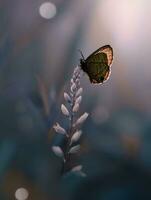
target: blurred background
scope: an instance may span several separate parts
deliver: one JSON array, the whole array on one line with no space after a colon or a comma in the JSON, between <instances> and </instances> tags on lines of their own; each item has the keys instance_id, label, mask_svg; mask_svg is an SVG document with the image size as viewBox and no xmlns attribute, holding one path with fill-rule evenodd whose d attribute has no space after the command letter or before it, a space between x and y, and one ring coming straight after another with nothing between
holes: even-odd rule
<instances>
[{"instance_id":1,"label":"blurred background","mask_svg":"<svg viewBox=\"0 0 151 200\"><path fill-rule=\"evenodd\" d=\"M151 199L151 88L151 55L151 1L147 0L64 0L54 0L50 1L38 0L0 0L0 7L0 200L16 199L21 200L80 200L84 199L91 200L120 200ZM80 55L77 49L81 49L85 57L101 46L110 44L114 51L114 60L110 78L105 84L97 86L91 85L87 76L83 73L81 81L83 89L83 99L80 109L81 113L86 111L90 114L88 119L82 128L83 134L81 141L82 149L78 157L79 163L83 165L83 170L87 175L86 179L72 174L60 178L61 161L51 152L51 147L58 139L52 130L53 125L57 120L64 124L64 119L61 114L60 106L63 101L63 91L68 89L68 85L75 66L79 64Z\"/></svg>"}]
</instances>

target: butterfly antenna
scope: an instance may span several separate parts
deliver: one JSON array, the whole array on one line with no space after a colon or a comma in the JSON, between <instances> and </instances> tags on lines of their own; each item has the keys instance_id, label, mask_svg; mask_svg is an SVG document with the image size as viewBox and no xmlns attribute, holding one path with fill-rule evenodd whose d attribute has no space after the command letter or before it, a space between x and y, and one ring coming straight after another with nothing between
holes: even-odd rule
<instances>
[{"instance_id":1,"label":"butterfly antenna","mask_svg":"<svg viewBox=\"0 0 151 200\"><path fill-rule=\"evenodd\" d=\"M79 48L78 52L79 51L81 55L83 60L85 60L84 56L81 50Z\"/></svg>"}]
</instances>

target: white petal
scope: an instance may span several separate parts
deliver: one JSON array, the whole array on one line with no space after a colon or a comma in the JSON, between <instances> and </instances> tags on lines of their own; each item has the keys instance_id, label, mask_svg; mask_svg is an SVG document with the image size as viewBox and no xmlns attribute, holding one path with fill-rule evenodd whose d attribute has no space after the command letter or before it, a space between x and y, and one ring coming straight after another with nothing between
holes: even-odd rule
<instances>
[{"instance_id":1,"label":"white petal","mask_svg":"<svg viewBox=\"0 0 151 200\"><path fill-rule=\"evenodd\" d=\"M82 165L78 165L74 167L73 167L71 171L75 172L83 170L82 169Z\"/></svg>"},{"instance_id":2,"label":"white petal","mask_svg":"<svg viewBox=\"0 0 151 200\"><path fill-rule=\"evenodd\" d=\"M80 147L80 145L75 145L77 146L73 146L69 151L69 153L74 154L72 153L77 153L79 151Z\"/></svg>"},{"instance_id":3,"label":"white petal","mask_svg":"<svg viewBox=\"0 0 151 200\"><path fill-rule=\"evenodd\" d=\"M80 130L78 131L76 131L73 135L71 139L71 144L78 141L80 138L82 134L82 131Z\"/></svg>"},{"instance_id":4,"label":"white petal","mask_svg":"<svg viewBox=\"0 0 151 200\"><path fill-rule=\"evenodd\" d=\"M77 103L80 104L82 100L82 96L80 96L76 99L75 104Z\"/></svg>"},{"instance_id":5,"label":"white petal","mask_svg":"<svg viewBox=\"0 0 151 200\"><path fill-rule=\"evenodd\" d=\"M80 96L82 94L83 90L82 88L79 88L77 92L76 93L76 97Z\"/></svg>"},{"instance_id":6,"label":"white petal","mask_svg":"<svg viewBox=\"0 0 151 200\"><path fill-rule=\"evenodd\" d=\"M71 80L71 84L75 83L74 82L73 77Z\"/></svg>"},{"instance_id":7,"label":"white petal","mask_svg":"<svg viewBox=\"0 0 151 200\"><path fill-rule=\"evenodd\" d=\"M60 123L56 123L53 127L57 133L66 134L66 130L62 127L58 124Z\"/></svg>"},{"instance_id":8,"label":"white petal","mask_svg":"<svg viewBox=\"0 0 151 200\"><path fill-rule=\"evenodd\" d=\"M71 172L74 172L78 175L82 177L86 177L87 175L82 171L82 167L84 166L81 165L80 165L73 167L71 170Z\"/></svg>"},{"instance_id":9,"label":"white petal","mask_svg":"<svg viewBox=\"0 0 151 200\"><path fill-rule=\"evenodd\" d=\"M74 82L71 86L71 92L74 92L76 88L76 84Z\"/></svg>"},{"instance_id":10,"label":"white petal","mask_svg":"<svg viewBox=\"0 0 151 200\"><path fill-rule=\"evenodd\" d=\"M75 81L76 85L79 86L80 86L80 79L78 77Z\"/></svg>"},{"instance_id":11,"label":"white petal","mask_svg":"<svg viewBox=\"0 0 151 200\"><path fill-rule=\"evenodd\" d=\"M59 146L54 146L53 145L52 150L55 154L55 155L59 157L64 158L64 154L62 150Z\"/></svg>"},{"instance_id":12,"label":"white petal","mask_svg":"<svg viewBox=\"0 0 151 200\"><path fill-rule=\"evenodd\" d=\"M73 112L77 112L79 109L79 105L80 104L76 103L73 108Z\"/></svg>"},{"instance_id":13,"label":"white petal","mask_svg":"<svg viewBox=\"0 0 151 200\"><path fill-rule=\"evenodd\" d=\"M78 71L74 73L75 77L76 77L75 82L78 77L79 80L80 76L80 72Z\"/></svg>"},{"instance_id":14,"label":"white petal","mask_svg":"<svg viewBox=\"0 0 151 200\"><path fill-rule=\"evenodd\" d=\"M64 98L66 101L70 103L71 101L71 99L69 95L65 92L64 93Z\"/></svg>"},{"instance_id":15,"label":"white petal","mask_svg":"<svg viewBox=\"0 0 151 200\"><path fill-rule=\"evenodd\" d=\"M82 116L77 119L79 120L77 120L75 125L78 125L83 123L87 118L89 114L85 112Z\"/></svg>"},{"instance_id":16,"label":"white petal","mask_svg":"<svg viewBox=\"0 0 151 200\"><path fill-rule=\"evenodd\" d=\"M64 104L61 105L61 110L64 115L69 116L69 112L67 108L66 108Z\"/></svg>"},{"instance_id":17,"label":"white petal","mask_svg":"<svg viewBox=\"0 0 151 200\"><path fill-rule=\"evenodd\" d=\"M79 80L81 76L79 72L78 76Z\"/></svg>"},{"instance_id":18,"label":"white petal","mask_svg":"<svg viewBox=\"0 0 151 200\"><path fill-rule=\"evenodd\" d=\"M74 73L79 73L80 71L80 67L78 66L74 69Z\"/></svg>"}]
</instances>

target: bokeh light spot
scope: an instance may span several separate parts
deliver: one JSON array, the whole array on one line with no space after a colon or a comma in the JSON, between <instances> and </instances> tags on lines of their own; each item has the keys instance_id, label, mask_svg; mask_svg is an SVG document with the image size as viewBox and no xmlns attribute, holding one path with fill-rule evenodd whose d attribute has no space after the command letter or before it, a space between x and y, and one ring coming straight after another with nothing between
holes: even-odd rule
<instances>
[{"instance_id":1,"label":"bokeh light spot","mask_svg":"<svg viewBox=\"0 0 151 200\"><path fill-rule=\"evenodd\" d=\"M54 4L50 2L46 2L42 3L39 9L39 12L41 16L42 17L46 19L50 19L54 17L56 14L56 10L57 12L56 8L55 4Z\"/></svg>"},{"instance_id":2,"label":"bokeh light spot","mask_svg":"<svg viewBox=\"0 0 151 200\"><path fill-rule=\"evenodd\" d=\"M18 188L15 193L15 196L17 200L26 200L28 198L29 194L27 190L28 189L22 188Z\"/></svg>"}]
</instances>

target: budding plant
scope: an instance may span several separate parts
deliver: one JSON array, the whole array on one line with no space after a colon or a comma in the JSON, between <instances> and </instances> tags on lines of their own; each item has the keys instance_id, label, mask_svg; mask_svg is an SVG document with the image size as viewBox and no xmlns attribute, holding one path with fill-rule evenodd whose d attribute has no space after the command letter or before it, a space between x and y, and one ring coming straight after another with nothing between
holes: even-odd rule
<instances>
[{"instance_id":1,"label":"budding plant","mask_svg":"<svg viewBox=\"0 0 151 200\"><path fill-rule=\"evenodd\" d=\"M52 146L52 150L56 156L60 157L62 159L63 163L62 174L64 174L67 172L66 169L71 156L71 155L75 154L79 152L80 148L79 140L82 134L80 127L88 117L88 113L87 112L83 113L80 117L77 118L77 114L79 110L80 104L82 100L82 94L83 90L81 86L80 85L80 74L81 70L79 66L77 66L74 70L73 75L70 82L70 89L69 93L65 92L64 93L65 105L63 104L62 103L61 108L62 114L68 118L69 125L67 130L64 128L58 123L56 123L53 127L56 133L59 134L63 134L66 138L67 142L66 144L66 148L63 149L59 146ZM77 165L72 167L69 171L76 173L82 176L86 176L86 175L82 170L82 165Z\"/></svg>"}]
</instances>

